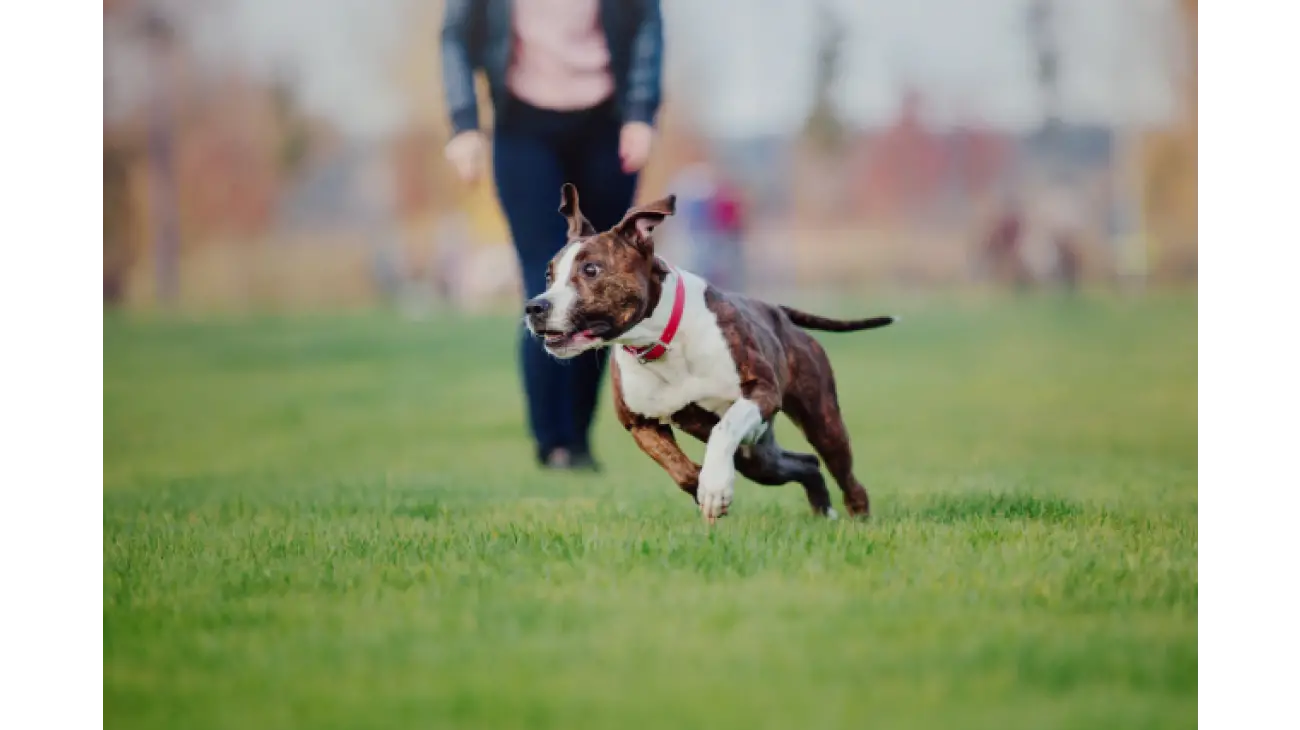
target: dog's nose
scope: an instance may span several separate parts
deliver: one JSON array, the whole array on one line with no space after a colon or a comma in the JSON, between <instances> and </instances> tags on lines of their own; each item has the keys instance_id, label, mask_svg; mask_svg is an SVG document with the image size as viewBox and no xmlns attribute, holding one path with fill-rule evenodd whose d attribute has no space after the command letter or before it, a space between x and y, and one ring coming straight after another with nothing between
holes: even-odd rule
<instances>
[{"instance_id":1,"label":"dog's nose","mask_svg":"<svg viewBox=\"0 0 1300 730\"><path fill-rule=\"evenodd\" d=\"M551 305L548 300L539 297L530 300L525 303L525 313L529 316L540 316L549 312Z\"/></svg>"}]
</instances>

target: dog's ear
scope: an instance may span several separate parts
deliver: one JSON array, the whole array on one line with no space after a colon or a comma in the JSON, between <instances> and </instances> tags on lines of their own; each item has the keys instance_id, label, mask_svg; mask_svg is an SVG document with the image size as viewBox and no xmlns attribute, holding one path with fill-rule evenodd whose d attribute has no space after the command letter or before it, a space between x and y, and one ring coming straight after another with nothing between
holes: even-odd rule
<instances>
[{"instance_id":1,"label":"dog's ear","mask_svg":"<svg viewBox=\"0 0 1300 730\"><path fill-rule=\"evenodd\" d=\"M652 231L668 217L675 213L675 195L669 195L664 198L629 210L621 222L615 226L615 231L631 242L648 255L653 253Z\"/></svg>"},{"instance_id":2,"label":"dog's ear","mask_svg":"<svg viewBox=\"0 0 1300 730\"><path fill-rule=\"evenodd\" d=\"M597 233L594 226L582 213L580 209L577 189L573 184L565 182L562 188L561 203L558 211L568 220L568 235L570 239L594 235Z\"/></svg>"}]
</instances>

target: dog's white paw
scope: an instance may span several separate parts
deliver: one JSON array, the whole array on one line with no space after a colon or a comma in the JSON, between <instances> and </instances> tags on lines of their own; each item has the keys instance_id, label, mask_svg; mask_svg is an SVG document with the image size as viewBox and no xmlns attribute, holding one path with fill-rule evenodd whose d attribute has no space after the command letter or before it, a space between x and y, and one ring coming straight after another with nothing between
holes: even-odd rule
<instances>
[{"instance_id":1,"label":"dog's white paw","mask_svg":"<svg viewBox=\"0 0 1300 730\"><path fill-rule=\"evenodd\" d=\"M726 514L734 496L735 468L730 462L721 466L712 468L707 464L700 474L697 497L702 516L711 523Z\"/></svg>"},{"instance_id":2,"label":"dog's white paw","mask_svg":"<svg viewBox=\"0 0 1300 730\"><path fill-rule=\"evenodd\" d=\"M743 436L740 442L742 446L752 446L758 443L760 439L764 436L770 427L770 424L766 422L761 422L756 426Z\"/></svg>"},{"instance_id":3,"label":"dog's white paw","mask_svg":"<svg viewBox=\"0 0 1300 730\"><path fill-rule=\"evenodd\" d=\"M838 514L834 508L828 507L826 510L825 515L826 519L834 521L839 518Z\"/></svg>"}]
</instances>

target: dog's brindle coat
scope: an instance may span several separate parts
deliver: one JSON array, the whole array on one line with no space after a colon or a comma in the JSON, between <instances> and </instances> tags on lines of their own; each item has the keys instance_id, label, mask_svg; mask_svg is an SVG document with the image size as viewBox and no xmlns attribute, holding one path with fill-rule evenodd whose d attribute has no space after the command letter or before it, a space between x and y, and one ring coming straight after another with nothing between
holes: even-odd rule
<instances>
[{"instance_id":1,"label":"dog's brindle coat","mask_svg":"<svg viewBox=\"0 0 1300 730\"><path fill-rule=\"evenodd\" d=\"M686 299L679 328L664 357L645 363L619 346L614 352L612 370L615 409L619 419L643 451L653 458L696 503L709 522L726 514L733 497L735 472L765 486L800 482L815 513L831 517L835 515L817 456L786 451L776 443L769 425L781 410L800 428L842 490L849 514L864 517L871 511L867 492L853 474L850 442L840 414L832 369L823 347L800 328L842 332L882 327L894 321L889 316L849 321L828 319L718 290L698 277L672 268L654 254L653 228L674 212L674 195L632 210L610 231L598 232L582 214L574 185L563 185L560 212L567 218L569 243L550 262L547 292L525 304L526 324L553 355L567 359L592 348L614 344L644 347L658 341L668 322L678 278L682 277ZM703 464L695 464L675 442L673 425L707 444Z\"/></svg>"}]
</instances>

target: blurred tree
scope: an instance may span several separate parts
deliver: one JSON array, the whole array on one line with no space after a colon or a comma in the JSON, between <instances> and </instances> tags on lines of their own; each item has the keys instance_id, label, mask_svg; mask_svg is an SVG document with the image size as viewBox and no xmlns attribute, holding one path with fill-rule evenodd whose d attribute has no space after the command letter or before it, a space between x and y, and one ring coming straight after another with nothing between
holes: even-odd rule
<instances>
[{"instance_id":1,"label":"blurred tree","mask_svg":"<svg viewBox=\"0 0 1300 730\"><path fill-rule=\"evenodd\" d=\"M155 261L157 299L165 303L172 303L179 294L179 265L180 231L177 205L176 172L174 162L174 91L171 74L176 48L176 31L172 24L162 13L151 10L142 19L141 32L148 46L152 93L148 113L148 152L152 185L150 208L153 215L152 245Z\"/></svg>"},{"instance_id":2,"label":"blurred tree","mask_svg":"<svg viewBox=\"0 0 1300 730\"><path fill-rule=\"evenodd\" d=\"M1054 0L1033 0L1028 10L1028 28L1035 61L1035 75L1040 91L1040 97L1044 119L1043 134L1049 137L1055 133L1061 123L1059 84L1059 55L1058 42L1054 28L1055 18Z\"/></svg>"},{"instance_id":3,"label":"blurred tree","mask_svg":"<svg viewBox=\"0 0 1300 730\"><path fill-rule=\"evenodd\" d=\"M279 171L282 175L291 177L298 174L307 158L311 144L310 129L294 94L295 82L293 71L289 69L282 69L271 84L270 92L279 129Z\"/></svg>"},{"instance_id":4,"label":"blurred tree","mask_svg":"<svg viewBox=\"0 0 1300 730\"><path fill-rule=\"evenodd\" d=\"M838 154L844 150L847 141L845 127L835 112L831 87L841 71L845 33L832 13L823 6L819 8L819 37L817 51L814 104L804 132L816 150L829 154Z\"/></svg>"},{"instance_id":5,"label":"blurred tree","mask_svg":"<svg viewBox=\"0 0 1300 730\"><path fill-rule=\"evenodd\" d=\"M131 196L130 173L131 167L138 153L122 141L106 133L104 140L103 179L103 223L104 227L103 250L103 302L110 306L119 304L125 299L129 272L134 260L131 241L139 225Z\"/></svg>"}]
</instances>

